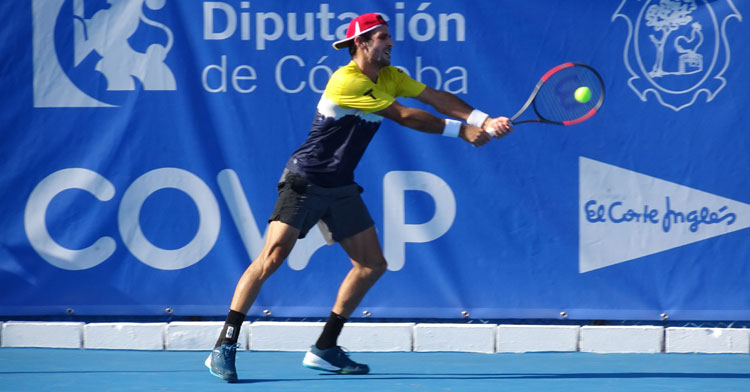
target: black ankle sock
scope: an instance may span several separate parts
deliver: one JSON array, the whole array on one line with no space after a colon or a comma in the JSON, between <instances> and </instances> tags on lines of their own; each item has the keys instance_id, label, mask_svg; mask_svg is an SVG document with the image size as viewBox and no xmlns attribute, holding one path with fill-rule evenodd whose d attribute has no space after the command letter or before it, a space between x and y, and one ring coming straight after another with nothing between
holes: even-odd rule
<instances>
[{"instance_id":1,"label":"black ankle sock","mask_svg":"<svg viewBox=\"0 0 750 392\"><path fill-rule=\"evenodd\" d=\"M332 312L331 313L324 327L323 331L315 345L318 349L324 350L333 347L337 345L337 339L347 319Z\"/></svg>"},{"instance_id":2,"label":"black ankle sock","mask_svg":"<svg viewBox=\"0 0 750 392\"><path fill-rule=\"evenodd\" d=\"M245 319L246 315L236 311L230 310L218 340L215 345L216 348L224 344L228 344L232 345L237 343L241 326Z\"/></svg>"}]
</instances>

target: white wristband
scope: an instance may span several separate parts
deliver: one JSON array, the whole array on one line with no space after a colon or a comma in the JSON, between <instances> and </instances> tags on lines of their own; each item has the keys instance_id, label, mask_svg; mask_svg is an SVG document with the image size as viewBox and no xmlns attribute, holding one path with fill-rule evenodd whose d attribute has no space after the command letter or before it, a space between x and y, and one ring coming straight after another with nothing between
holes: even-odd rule
<instances>
[{"instance_id":1,"label":"white wristband","mask_svg":"<svg viewBox=\"0 0 750 392\"><path fill-rule=\"evenodd\" d=\"M460 132L461 122L456 120L450 119L445 119L445 126L442 135L449 137L458 137Z\"/></svg>"},{"instance_id":2,"label":"white wristband","mask_svg":"<svg viewBox=\"0 0 750 392\"><path fill-rule=\"evenodd\" d=\"M469 116L467 120L467 124L477 127L481 128L486 120L489 116L488 114L476 109L474 109Z\"/></svg>"}]
</instances>

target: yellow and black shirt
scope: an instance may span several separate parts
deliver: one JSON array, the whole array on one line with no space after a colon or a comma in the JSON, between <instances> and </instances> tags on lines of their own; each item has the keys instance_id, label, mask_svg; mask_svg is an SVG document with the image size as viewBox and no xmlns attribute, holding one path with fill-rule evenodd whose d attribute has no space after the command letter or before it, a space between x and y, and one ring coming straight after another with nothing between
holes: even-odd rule
<instances>
[{"instance_id":1,"label":"yellow and black shirt","mask_svg":"<svg viewBox=\"0 0 750 392\"><path fill-rule=\"evenodd\" d=\"M333 73L320 99L310 132L307 139L293 154L287 164L287 169L302 176L315 185L326 187L344 186L354 183L353 172L382 121L382 117L373 113L389 107L397 97L413 97L418 95L424 90L425 85L413 79L396 67L388 66L380 70L376 83L363 74L354 61Z\"/></svg>"}]
</instances>

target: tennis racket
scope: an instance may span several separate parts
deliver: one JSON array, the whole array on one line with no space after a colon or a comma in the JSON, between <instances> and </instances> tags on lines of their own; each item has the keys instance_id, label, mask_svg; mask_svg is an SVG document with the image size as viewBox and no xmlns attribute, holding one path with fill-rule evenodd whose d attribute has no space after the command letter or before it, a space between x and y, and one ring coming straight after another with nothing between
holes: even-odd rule
<instances>
[{"instance_id":1,"label":"tennis racket","mask_svg":"<svg viewBox=\"0 0 750 392\"><path fill-rule=\"evenodd\" d=\"M553 68L543 75L522 108L511 118L511 122L515 125L527 123L544 123L568 126L580 123L592 117L602 106L604 98L604 85L601 77L598 72L588 65L579 63L567 62ZM590 92L590 99L576 100L576 90L586 86ZM533 108L536 118L517 120L529 107ZM579 98L585 98L585 90L583 94L579 95Z\"/></svg>"}]
</instances>

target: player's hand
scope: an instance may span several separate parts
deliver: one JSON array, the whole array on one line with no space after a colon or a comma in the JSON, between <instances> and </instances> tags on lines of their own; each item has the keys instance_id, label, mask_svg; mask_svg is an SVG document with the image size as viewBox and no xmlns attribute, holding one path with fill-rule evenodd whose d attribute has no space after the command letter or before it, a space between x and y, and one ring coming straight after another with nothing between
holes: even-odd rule
<instances>
[{"instance_id":1,"label":"player's hand","mask_svg":"<svg viewBox=\"0 0 750 392\"><path fill-rule=\"evenodd\" d=\"M501 138L508 135L513 129L513 125L509 118L500 116L502 117L488 118L485 122L483 126L484 130L491 135L496 138Z\"/></svg>"},{"instance_id":2,"label":"player's hand","mask_svg":"<svg viewBox=\"0 0 750 392\"><path fill-rule=\"evenodd\" d=\"M481 128L476 127L466 124L462 124L460 132L459 137L477 147L481 146L487 143L491 140L491 135L485 131Z\"/></svg>"}]
</instances>

